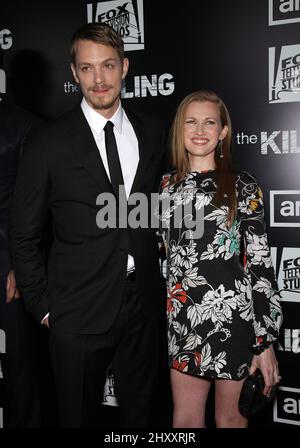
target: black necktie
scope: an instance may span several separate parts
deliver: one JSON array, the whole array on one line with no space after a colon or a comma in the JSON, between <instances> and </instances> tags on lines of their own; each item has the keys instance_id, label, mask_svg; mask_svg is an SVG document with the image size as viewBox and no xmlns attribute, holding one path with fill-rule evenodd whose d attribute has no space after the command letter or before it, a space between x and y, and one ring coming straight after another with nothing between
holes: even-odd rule
<instances>
[{"instance_id":1,"label":"black necktie","mask_svg":"<svg viewBox=\"0 0 300 448\"><path fill-rule=\"evenodd\" d=\"M107 122L104 128L105 134L105 142L107 158L109 170L110 174L111 182L113 189L117 196L119 192L119 185L124 185L124 182L120 163L116 141L113 130L114 125L111 121L107 121Z\"/></svg>"}]
</instances>

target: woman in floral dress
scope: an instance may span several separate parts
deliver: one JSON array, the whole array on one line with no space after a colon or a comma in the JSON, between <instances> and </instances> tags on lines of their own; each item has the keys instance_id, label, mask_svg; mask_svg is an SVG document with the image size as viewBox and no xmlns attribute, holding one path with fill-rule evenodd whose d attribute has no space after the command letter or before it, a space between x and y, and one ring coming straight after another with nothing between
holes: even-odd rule
<instances>
[{"instance_id":1,"label":"woman in floral dress","mask_svg":"<svg viewBox=\"0 0 300 448\"><path fill-rule=\"evenodd\" d=\"M276 282L266 235L262 192L253 176L244 172L237 173L232 170L230 161L231 129L229 114L223 102L213 91L198 91L187 96L180 104L172 127L172 142L173 160L176 171L163 177L161 188L161 227L167 254L167 280L168 292L167 307L169 350L169 359L174 407L173 427L205 427L205 406L211 382L215 382L215 418L217 427L247 427L247 420L238 411L238 401L243 381L248 374L260 367L265 381L265 395L280 380L278 367L272 344L277 339L282 317ZM197 224L198 232L191 230L190 225L191 221ZM240 249L243 245L244 259L241 263ZM203 236L198 230L202 224Z\"/></svg>"}]
</instances>

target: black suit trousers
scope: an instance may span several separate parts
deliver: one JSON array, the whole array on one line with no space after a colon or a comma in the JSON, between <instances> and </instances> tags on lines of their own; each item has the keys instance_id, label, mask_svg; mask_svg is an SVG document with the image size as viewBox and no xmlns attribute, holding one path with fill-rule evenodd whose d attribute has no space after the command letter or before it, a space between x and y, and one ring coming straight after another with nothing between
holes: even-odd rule
<instances>
[{"instance_id":1,"label":"black suit trousers","mask_svg":"<svg viewBox=\"0 0 300 448\"><path fill-rule=\"evenodd\" d=\"M48 334L47 329L36 323L32 316L25 308L22 298L16 299L10 303L6 303L6 276L0 276L0 328L5 331L6 341L6 353L1 354L1 363L3 370L4 394L4 428L29 428L52 427L57 425L55 400L53 394L54 388L48 346Z\"/></svg>"},{"instance_id":2,"label":"black suit trousers","mask_svg":"<svg viewBox=\"0 0 300 448\"><path fill-rule=\"evenodd\" d=\"M154 408L158 391L159 361L160 348L159 343L160 326L157 318L151 320L145 319L141 307L141 302L137 292L136 281L127 279L125 293L120 311L115 322L110 330L103 334L64 334L50 331L50 348L55 375L61 427L100 427L102 423L97 420L102 400L107 368L112 364L115 383L115 387L120 413L121 427L143 428L153 426Z\"/></svg>"}]
</instances>

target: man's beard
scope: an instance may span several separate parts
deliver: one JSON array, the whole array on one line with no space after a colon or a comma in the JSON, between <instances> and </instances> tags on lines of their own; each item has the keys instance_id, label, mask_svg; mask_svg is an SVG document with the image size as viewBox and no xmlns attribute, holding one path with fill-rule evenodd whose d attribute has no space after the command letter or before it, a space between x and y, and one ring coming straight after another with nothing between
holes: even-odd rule
<instances>
[{"instance_id":1,"label":"man's beard","mask_svg":"<svg viewBox=\"0 0 300 448\"><path fill-rule=\"evenodd\" d=\"M93 95L90 99L90 101L92 105L95 110L105 110L110 109L114 105L117 100L119 96L119 95L110 99L102 98L94 98ZM105 88L107 87L109 87L105 85L101 87ZM93 91L93 87L92 89L88 89L91 91Z\"/></svg>"},{"instance_id":2,"label":"man's beard","mask_svg":"<svg viewBox=\"0 0 300 448\"><path fill-rule=\"evenodd\" d=\"M94 101L91 101L92 104L94 109L97 110L106 110L112 108L115 103L117 99L116 97L108 102L103 101L103 99L99 99L99 101L98 102Z\"/></svg>"}]
</instances>

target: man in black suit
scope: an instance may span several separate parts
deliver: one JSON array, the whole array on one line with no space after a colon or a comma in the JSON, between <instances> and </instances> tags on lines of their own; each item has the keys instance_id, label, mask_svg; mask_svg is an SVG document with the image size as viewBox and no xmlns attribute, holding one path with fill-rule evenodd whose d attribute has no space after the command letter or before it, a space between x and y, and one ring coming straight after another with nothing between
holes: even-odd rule
<instances>
[{"instance_id":1,"label":"man in black suit","mask_svg":"<svg viewBox=\"0 0 300 448\"><path fill-rule=\"evenodd\" d=\"M148 427L151 423L151 411L158 384L160 333L160 320L164 315L164 288L160 274L155 228L99 228L96 222L100 194L106 193L115 195L117 203L122 202L119 196L119 187L129 199L134 192L144 193L150 201L151 192L156 192L163 168L164 150L164 135L161 123L156 119L125 111L120 102L121 84L127 73L129 63L123 52L123 41L117 33L106 24L87 24L75 32L72 41L72 72L83 93L81 105L50 124L30 139L18 176L11 221L12 247L16 276L28 308L37 320L50 327L50 346L55 376L61 425L65 427L97 426L96 415L104 385L106 369L112 361L122 425L129 427ZM48 208L53 216L54 240L46 270L38 248Z\"/></svg>"},{"instance_id":2,"label":"man in black suit","mask_svg":"<svg viewBox=\"0 0 300 448\"><path fill-rule=\"evenodd\" d=\"M4 376L3 380L5 396L4 407L4 428L28 428L46 426L54 421L50 416L52 411L48 399L48 393L51 389L51 378L47 354L48 350L48 333L34 321L33 317L25 308L22 298L17 288L10 254L8 236L8 217L15 185L18 163L21 156L25 140L31 127L39 124L39 120L27 111L6 100L0 98L0 328L5 331L6 351L1 360Z\"/></svg>"}]
</instances>

